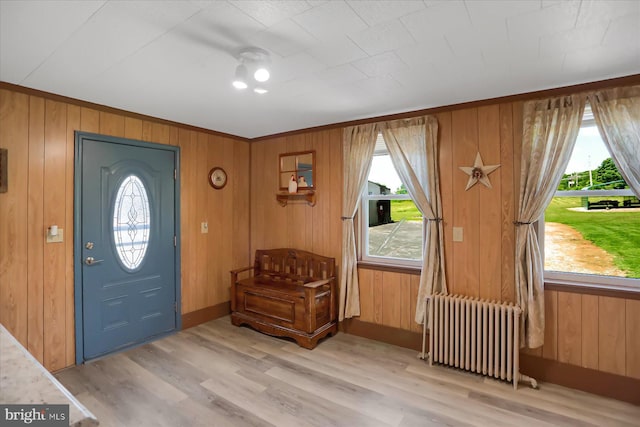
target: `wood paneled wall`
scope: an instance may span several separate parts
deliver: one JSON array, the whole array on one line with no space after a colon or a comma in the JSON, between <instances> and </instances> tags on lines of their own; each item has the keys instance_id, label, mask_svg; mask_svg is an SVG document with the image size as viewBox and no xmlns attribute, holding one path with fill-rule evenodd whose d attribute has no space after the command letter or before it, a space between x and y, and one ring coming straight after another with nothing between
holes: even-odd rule
<instances>
[{"instance_id":1,"label":"wood paneled wall","mask_svg":"<svg viewBox=\"0 0 640 427\"><path fill-rule=\"evenodd\" d=\"M525 349L525 353L568 364L634 378L640 379L640 300L620 298L551 290L545 290L545 337L544 346L536 349ZM359 268L361 315L358 319L366 322L393 327L414 332L422 332L421 326L414 322L419 277L418 275Z\"/></svg>"},{"instance_id":2,"label":"wood paneled wall","mask_svg":"<svg viewBox=\"0 0 640 427\"><path fill-rule=\"evenodd\" d=\"M515 229L514 224L518 202L523 100L454 110L436 114L439 124L441 189L443 200L446 272L449 292L502 301L515 301L514 276ZM342 134L340 130L326 130L262 141L252 144L251 250L262 247L293 246L334 256L340 263L340 207L342 194L339 161ZM640 379L640 301L553 291L545 292L547 316L545 347L527 352L562 362ZM361 267L359 271L361 312L358 320L420 333L421 327L414 322L419 275L375 270ZM323 179L319 181L318 194L319 205L314 208L299 205L282 208L275 201L277 161L279 153L316 148L319 160L318 169L322 175L330 166L332 175L329 187ZM458 168L472 165L479 151L485 165L501 164L500 168L490 174L491 189L479 184L465 192L468 176ZM463 227L463 242L453 242L453 227ZM329 232L314 232L316 224Z\"/></svg>"},{"instance_id":3,"label":"wood paneled wall","mask_svg":"<svg viewBox=\"0 0 640 427\"><path fill-rule=\"evenodd\" d=\"M448 289L452 293L505 301L515 301L513 283L514 272L515 232L514 222L517 205L518 174L514 172L518 166L515 159L519 159L520 128L514 124L522 122L521 104L508 103L454 111L437 115L440 131L441 154L440 165L445 241L446 276L448 280ZM488 176L493 188L488 188L479 183L467 191L464 190L469 177L458 168L472 165L479 151L485 165L502 165ZM463 242L453 242L453 227L461 227L463 231Z\"/></svg>"},{"instance_id":4,"label":"wood paneled wall","mask_svg":"<svg viewBox=\"0 0 640 427\"><path fill-rule=\"evenodd\" d=\"M361 314L358 319L362 321L417 332L422 332L421 326L414 321L420 276L416 274L408 274L360 268L359 275Z\"/></svg>"},{"instance_id":5,"label":"wood paneled wall","mask_svg":"<svg viewBox=\"0 0 640 427\"><path fill-rule=\"evenodd\" d=\"M181 146L181 214L182 314L228 301L228 270L248 264L249 260L249 143L241 141L169 125L0 88L0 147L8 149L8 193L0 193L0 321L49 371L75 364L73 245L73 213L74 131L78 130L165 144ZM228 172L229 182L223 190L213 190L207 183L208 170L214 166L222 166ZM64 231L64 243L45 243L46 228L57 223ZM200 224L208 220L209 234L200 234Z\"/></svg>"},{"instance_id":6,"label":"wood paneled wall","mask_svg":"<svg viewBox=\"0 0 640 427\"><path fill-rule=\"evenodd\" d=\"M574 293L551 290L545 290L545 341L542 348L526 351L531 354L565 363L615 374L640 379L640 300Z\"/></svg>"},{"instance_id":7,"label":"wood paneled wall","mask_svg":"<svg viewBox=\"0 0 640 427\"><path fill-rule=\"evenodd\" d=\"M251 144L251 252L255 253L255 249L266 249L282 247L292 247L332 257L340 264L342 231L341 226L342 192L342 129L334 129L272 139ZM316 205L312 207L301 201L290 202L286 207L280 206L276 200L276 193L278 189L278 165L280 153L316 150Z\"/></svg>"}]
</instances>

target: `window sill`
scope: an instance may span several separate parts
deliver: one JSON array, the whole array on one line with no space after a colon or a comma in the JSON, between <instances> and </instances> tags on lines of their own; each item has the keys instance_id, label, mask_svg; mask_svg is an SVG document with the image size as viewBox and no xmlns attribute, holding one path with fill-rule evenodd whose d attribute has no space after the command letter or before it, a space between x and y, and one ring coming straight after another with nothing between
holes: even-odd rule
<instances>
[{"instance_id":1,"label":"window sill","mask_svg":"<svg viewBox=\"0 0 640 427\"><path fill-rule=\"evenodd\" d=\"M393 272L406 274L419 275L421 274L421 268L417 267L400 266L396 265L386 264L373 263L364 261L358 261L358 268L363 268L365 269L382 271Z\"/></svg>"},{"instance_id":2,"label":"window sill","mask_svg":"<svg viewBox=\"0 0 640 427\"><path fill-rule=\"evenodd\" d=\"M549 279L545 281L544 286L545 290L550 290L590 295L603 296L629 299L640 300L640 288L611 285L604 285L588 283L571 282L567 281Z\"/></svg>"},{"instance_id":3,"label":"window sill","mask_svg":"<svg viewBox=\"0 0 640 427\"><path fill-rule=\"evenodd\" d=\"M640 288L635 288L611 285L603 285L582 283L563 281L561 280L547 279L544 284L545 290L549 290L574 293L627 299L640 300ZM358 268L415 275L421 275L421 268L383 264L359 261Z\"/></svg>"}]
</instances>

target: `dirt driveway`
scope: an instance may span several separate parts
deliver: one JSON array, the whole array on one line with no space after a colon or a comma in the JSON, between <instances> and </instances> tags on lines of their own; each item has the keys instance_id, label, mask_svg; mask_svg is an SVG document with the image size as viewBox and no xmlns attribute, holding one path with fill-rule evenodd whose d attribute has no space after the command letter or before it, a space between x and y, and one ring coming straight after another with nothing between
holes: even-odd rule
<instances>
[{"instance_id":1,"label":"dirt driveway","mask_svg":"<svg viewBox=\"0 0 640 427\"><path fill-rule=\"evenodd\" d=\"M580 233L573 228L564 224L545 222L545 270L558 271L567 271L579 273L593 274L626 277L625 273L615 266L612 255L589 241L584 239Z\"/></svg>"}]
</instances>

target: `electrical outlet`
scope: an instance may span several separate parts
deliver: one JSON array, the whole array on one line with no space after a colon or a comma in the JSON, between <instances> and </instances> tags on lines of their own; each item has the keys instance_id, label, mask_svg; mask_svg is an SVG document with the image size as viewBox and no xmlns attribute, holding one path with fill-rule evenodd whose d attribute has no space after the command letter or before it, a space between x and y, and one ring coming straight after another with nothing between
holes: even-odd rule
<instances>
[{"instance_id":1,"label":"electrical outlet","mask_svg":"<svg viewBox=\"0 0 640 427\"><path fill-rule=\"evenodd\" d=\"M463 228L461 227L453 227L453 241L456 242L462 242L463 240Z\"/></svg>"},{"instance_id":2,"label":"electrical outlet","mask_svg":"<svg viewBox=\"0 0 640 427\"><path fill-rule=\"evenodd\" d=\"M207 234L208 232L208 223L206 222L202 222L201 225L201 233L203 234Z\"/></svg>"}]
</instances>

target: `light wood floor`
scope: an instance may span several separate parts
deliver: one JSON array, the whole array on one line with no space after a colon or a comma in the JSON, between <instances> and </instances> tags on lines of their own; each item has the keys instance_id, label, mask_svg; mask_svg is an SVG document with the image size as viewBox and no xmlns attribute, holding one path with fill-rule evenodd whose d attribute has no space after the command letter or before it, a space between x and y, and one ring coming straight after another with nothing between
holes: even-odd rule
<instances>
[{"instance_id":1,"label":"light wood floor","mask_svg":"<svg viewBox=\"0 0 640 427\"><path fill-rule=\"evenodd\" d=\"M59 372L56 377L96 415L103 426L234 426L429 426L433 425L526 426L548 425L639 426L640 407L541 382L539 391L522 384L516 393L511 385L443 367L430 367L413 351L342 333L323 341L312 351L300 348L291 342L266 336L244 327L234 327L226 317L184 331L152 343L84 365Z\"/></svg>"}]
</instances>

